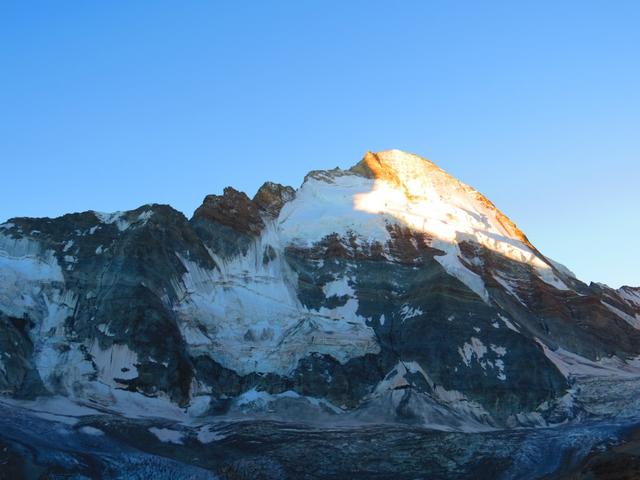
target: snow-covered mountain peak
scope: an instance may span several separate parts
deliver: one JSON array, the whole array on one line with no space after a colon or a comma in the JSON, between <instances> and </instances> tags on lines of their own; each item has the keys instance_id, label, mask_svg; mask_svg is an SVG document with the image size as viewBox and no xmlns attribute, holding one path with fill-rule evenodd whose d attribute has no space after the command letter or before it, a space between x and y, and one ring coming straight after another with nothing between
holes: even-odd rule
<instances>
[{"instance_id":1,"label":"snow-covered mountain peak","mask_svg":"<svg viewBox=\"0 0 640 480\"><path fill-rule=\"evenodd\" d=\"M411 421L435 428L461 430L553 424L582 415L582 402L595 402L608 386L600 381L611 376L613 402L598 400L594 407L607 411L613 403L636 414L638 394L625 380L636 376L640 351L640 289L581 283L569 270L541 255L506 217L482 195L421 157L395 150L368 154L353 168L311 172L298 190L267 181L252 198L232 188L206 198L190 219L166 205L151 204L129 211L106 214L91 211L50 219L16 218L0 227L0 393L15 396L62 395L99 408L119 411L188 408L188 415L255 415L301 421L319 416L370 422ZM588 377L574 388L572 383L578 375ZM622 391L630 402L618 403Z\"/></svg>"},{"instance_id":2,"label":"snow-covered mountain peak","mask_svg":"<svg viewBox=\"0 0 640 480\"><path fill-rule=\"evenodd\" d=\"M456 182L455 178L449 176L433 162L417 155L395 149L375 153L368 151L360 162L350 169L350 171L363 174L377 179L381 179L407 187L409 180L427 176L432 177L442 177L443 175L448 177L447 182Z\"/></svg>"},{"instance_id":3,"label":"snow-covered mountain peak","mask_svg":"<svg viewBox=\"0 0 640 480\"><path fill-rule=\"evenodd\" d=\"M430 233L443 240L456 241L456 234L460 232L469 233L481 231L490 232L505 239L531 246L521 231L485 197L470 186L466 185L447 173L432 162L416 155L398 150L387 150L377 153L367 152L362 160L348 170L339 169L314 171L308 174L297 196L299 203L309 200L307 193L313 192L313 199L321 205L324 213L329 213L323 200L328 200L322 193L330 194L333 190L338 195L331 202L335 207L338 199L343 197L345 205L355 212L359 211L377 214L403 221L413 229ZM349 198L343 188L359 189ZM349 213L343 209L343 215Z\"/></svg>"},{"instance_id":4,"label":"snow-covered mountain peak","mask_svg":"<svg viewBox=\"0 0 640 480\"><path fill-rule=\"evenodd\" d=\"M476 230L492 230L505 237L530 245L525 236L509 218L501 212L485 197L475 189L463 183L437 166L432 162L416 155L398 150L389 150L376 153L368 152L360 162L349 171L365 175L376 180L376 188L387 187L402 191L409 204L421 204L424 215L439 216L444 213L443 223L453 223L454 218L470 225L466 227L459 224L463 231L470 228ZM452 210L465 210L453 216Z\"/></svg>"},{"instance_id":5,"label":"snow-covered mountain peak","mask_svg":"<svg viewBox=\"0 0 640 480\"><path fill-rule=\"evenodd\" d=\"M559 288L565 288L563 282L558 278L551 263L535 249L514 223L479 192L450 175L431 162L416 155L397 150L389 150L376 153L367 152L362 161L347 170L336 169L310 172L294 200L285 205L280 216L280 233L288 243L310 245L331 234L352 235L367 243L380 242L383 246L391 240L390 225L398 225L423 234L432 246L447 253L437 259L448 271L456 276L484 298L487 294L475 275L460 263L460 243L467 242L478 244L511 260L531 265L543 280Z\"/></svg>"}]
</instances>

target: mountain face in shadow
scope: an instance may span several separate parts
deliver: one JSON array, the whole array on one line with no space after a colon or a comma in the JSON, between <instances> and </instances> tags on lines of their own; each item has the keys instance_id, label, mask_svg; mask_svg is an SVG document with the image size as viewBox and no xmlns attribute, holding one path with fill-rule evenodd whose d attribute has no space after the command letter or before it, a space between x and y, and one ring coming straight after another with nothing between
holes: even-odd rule
<instances>
[{"instance_id":1,"label":"mountain face in shadow","mask_svg":"<svg viewBox=\"0 0 640 480\"><path fill-rule=\"evenodd\" d=\"M616 290L600 284L587 285L536 249L521 230L485 197L421 157L395 150L368 154L351 169L312 171L298 190L267 181L252 199L229 186L222 195L209 195L190 219L167 205L150 204L131 211L107 214L90 211L54 218L15 218L0 226L0 390L7 397L26 400L59 397L121 415L140 407L161 417L168 411L193 417L255 418L335 424L399 423L448 431L483 431L511 427L539 427L608 416L625 416L637 411L636 379L640 374L640 290L629 286Z\"/></svg>"}]
</instances>

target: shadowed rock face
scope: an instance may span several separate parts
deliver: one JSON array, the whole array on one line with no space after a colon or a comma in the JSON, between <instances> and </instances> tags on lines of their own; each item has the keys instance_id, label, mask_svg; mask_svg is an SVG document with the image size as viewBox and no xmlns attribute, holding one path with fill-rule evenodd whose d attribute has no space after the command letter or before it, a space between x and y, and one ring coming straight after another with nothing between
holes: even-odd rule
<instances>
[{"instance_id":1,"label":"shadowed rock face","mask_svg":"<svg viewBox=\"0 0 640 480\"><path fill-rule=\"evenodd\" d=\"M406 240L412 236L409 230L391 229L395 244L387 251L400 253L393 262L380 258L380 249L377 245L352 248L348 240L342 243L334 237L327 238L308 252L291 248L287 249L287 260L299 277L298 295L311 308L329 307L328 302L341 302L339 298L323 296L323 279L333 279L332 272L349 270L355 279L354 287L359 303L358 313L370 319L383 353L383 373L379 380L399 362L416 362L429 373L428 381L417 374L412 380L407 395L413 390L433 395L436 387L461 392L484 405L494 418L505 418L520 411L530 410L564 392L567 387L566 381L544 354L542 348L530 338L507 328L495 328L499 310L486 304L462 283L449 275L433 257L443 253L422 243L415 246ZM469 353L468 365L460 348L466 344L469 348L478 345L478 352ZM513 385L519 385L518 391L514 391ZM499 369L501 363L507 366ZM317 267L319 260L323 266Z\"/></svg>"},{"instance_id":2,"label":"shadowed rock face","mask_svg":"<svg viewBox=\"0 0 640 480\"><path fill-rule=\"evenodd\" d=\"M284 204L292 200L295 196L295 190L291 187L278 184L271 182L265 182L258 190L252 201L257 206L258 210L262 212L273 219L277 218Z\"/></svg>"},{"instance_id":3,"label":"shadowed rock face","mask_svg":"<svg viewBox=\"0 0 640 480\"><path fill-rule=\"evenodd\" d=\"M463 241L461 246L468 268L478 274L493 291L494 300L505 307L537 337L551 344L561 345L569 350L594 360L604 356L618 355L623 358L637 355L640 338L640 331L625 320L624 316L633 318L637 312L631 303L624 302L615 290L593 284L589 286L572 277L565 280L572 287L561 291L546 283L534 274L530 266L512 261L496 253ZM514 295L506 296L503 288L495 278L509 278L516 297L519 301L514 302ZM623 315L616 315L604 303L620 310Z\"/></svg>"},{"instance_id":4,"label":"shadowed rock face","mask_svg":"<svg viewBox=\"0 0 640 480\"><path fill-rule=\"evenodd\" d=\"M0 313L0 351L3 357L0 372L0 392L20 398L47 393L39 377L32 360L33 350L33 345L28 335L29 324L27 319L12 318Z\"/></svg>"},{"instance_id":5,"label":"shadowed rock face","mask_svg":"<svg viewBox=\"0 0 640 480\"><path fill-rule=\"evenodd\" d=\"M0 390L12 395L33 396L48 392L112 405L123 390L165 400L183 407L203 404L202 413L279 413L279 401L300 402L300 415L348 416L365 421L393 421L456 429L539 424L575 417L573 379L552 351L598 362L613 356L621 363L640 354L640 295L637 289L584 284L540 254L517 227L479 193L451 177L431 163L396 151L371 154L350 170L312 171L299 191L267 181L252 198L228 186L222 195L208 195L190 220L168 206L155 204L113 214L86 212L53 219L12 219L0 228L0 348Z\"/></svg>"}]
</instances>

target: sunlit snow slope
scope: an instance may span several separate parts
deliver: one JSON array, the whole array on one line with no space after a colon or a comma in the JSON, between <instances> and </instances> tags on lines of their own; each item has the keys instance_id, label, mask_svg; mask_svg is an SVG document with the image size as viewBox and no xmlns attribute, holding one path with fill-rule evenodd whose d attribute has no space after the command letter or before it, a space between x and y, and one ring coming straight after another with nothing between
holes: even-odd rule
<instances>
[{"instance_id":1,"label":"sunlit snow slope","mask_svg":"<svg viewBox=\"0 0 640 480\"><path fill-rule=\"evenodd\" d=\"M443 251L447 254L436 258L452 275L456 276L486 300L487 294L481 280L461 264L458 244L463 241L473 241L512 260L532 265L541 279L559 288L567 288L555 274L552 264L535 250L522 232L483 195L448 174L431 162L415 155L396 150L388 150L376 154L369 152L359 164L347 171L311 172L297 194L295 200L285 206L280 217L279 233L286 241L308 245L335 231L343 235L352 231L365 241L385 243L391 239L387 226L392 223L398 223L428 235L432 240L432 246Z\"/></svg>"}]
</instances>

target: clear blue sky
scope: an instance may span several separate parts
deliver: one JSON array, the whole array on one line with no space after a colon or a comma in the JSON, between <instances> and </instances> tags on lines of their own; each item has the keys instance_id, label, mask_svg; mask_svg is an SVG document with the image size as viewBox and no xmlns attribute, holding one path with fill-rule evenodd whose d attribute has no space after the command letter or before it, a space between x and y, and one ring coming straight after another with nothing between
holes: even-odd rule
<instances>
[{"instance_id":1,"label":"clear blue sky","mask_svg":"<svg viewBox=\"0 0 640 480\"><path fill-rule=\"evenodd\" d=\"M640 285L640 158L640 1L523 2L437 1L399 2L349 1L161 2L5 1L0 4L0 222L12 216L56 216L70 211L131 209L148 202L169 203L189 216L207 193L219 193L228 184L252 194L267 179L297 187L308 170L349 166L359 160L365 151L398 148L421 154L487 195L522 228L544 253L568 265L585 281Z\"/></svg>"}]
</instances>

